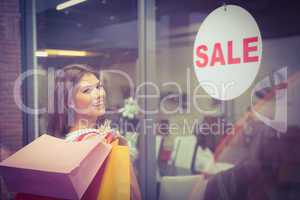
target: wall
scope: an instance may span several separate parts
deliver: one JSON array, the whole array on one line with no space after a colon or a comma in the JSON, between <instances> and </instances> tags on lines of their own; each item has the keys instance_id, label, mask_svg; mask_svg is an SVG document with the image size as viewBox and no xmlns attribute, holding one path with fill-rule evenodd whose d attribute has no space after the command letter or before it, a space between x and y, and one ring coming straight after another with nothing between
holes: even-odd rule
<instances>
[{"instance_id":1,"label":"wall","mask_svg":"<svg viewBox=\"0 0 300 200\"><path fill-rule=\"evenodd\" d=\"M19 0L2 0L0 4L0 52L0 67L1 71L0 76L0 117L0 134L1 144L6 145L14 151L18 149L22 146L22 116L20 111L17 107L14 101L13 92L14 82L21 72L21 64L20 33L20 25Z\"/></svg>"},{"instance_id":2,"label":"wall","mask_svg":"<svg viewBox=\"0 0 300 200\"><path fill-rule=\"evenodd\" d=\"M13 90L14 82L20 73L21 71L21 64L20 33L20 23L19 0L1 0L0 3L0 70L0 145L0 160L2 160L22 146L22 116L20 111L14 103ZM0 189L1 194L0 199L7 199L4 193L3 185Z\"/></svg>"}]
</instances>

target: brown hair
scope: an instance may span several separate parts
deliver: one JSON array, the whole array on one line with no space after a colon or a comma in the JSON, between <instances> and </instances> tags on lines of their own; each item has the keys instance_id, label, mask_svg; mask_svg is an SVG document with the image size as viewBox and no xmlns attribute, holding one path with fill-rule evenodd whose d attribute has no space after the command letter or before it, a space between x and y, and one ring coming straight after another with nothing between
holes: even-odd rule
<instances>
[{"instance_id":1,"label":"brown hair","mask_svg":"<svg viewBox=\"0 0 300 200\"><path fill-rule=\"evenodd\" d=\"M79 64L73 64L65 66L61 69L56 71L55 75L55 79L54 92L53 102L50 101L49 103L50 108L52 105L52 111L48 115L49 118L48 123L48 132L57 137L61 137L65 136L68 132L70 127L74 124L74 110L69 107L70 103L73 99L73 90L76 85L85 74L90 73L94 74L97 77L99 77L99 74L87 65Z\"/></svg>"}]
</instances>

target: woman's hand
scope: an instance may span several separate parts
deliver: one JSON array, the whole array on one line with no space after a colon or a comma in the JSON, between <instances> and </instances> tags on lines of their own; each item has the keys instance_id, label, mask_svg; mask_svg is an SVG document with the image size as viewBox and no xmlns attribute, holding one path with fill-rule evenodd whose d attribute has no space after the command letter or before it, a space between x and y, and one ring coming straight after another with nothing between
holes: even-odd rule
<instances>
[{"instance_id":1,"label":"woman's hand","mask_svg":"<svg viewBox=\"0 0 300 200\"><path fill-rule=\"evenodd\" d=\"M120 135L116 135L114 138L114 140L118 140L117 139L119 140L119 145L124 146L128 146L128 142L127 142L126 138Z\"/></svg>"},{"instance_id":2,"label":"woman's hand","mask_svg":"<svg viewBox=\"0 0 300 200\"><path fill-rule=\"evenodd\" d=\"M110 143L114 141L119 140L119 145L123 146L127 146L128 144L127 140L117 132L118 133L109 133L106 137L106 138L109 144Z\"/></svg>"}]
</instances>

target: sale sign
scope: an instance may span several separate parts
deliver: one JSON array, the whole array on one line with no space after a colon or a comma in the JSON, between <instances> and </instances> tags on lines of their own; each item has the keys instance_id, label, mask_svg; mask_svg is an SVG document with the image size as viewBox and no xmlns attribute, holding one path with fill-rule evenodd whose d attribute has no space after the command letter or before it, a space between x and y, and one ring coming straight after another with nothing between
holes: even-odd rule
<instances>
[{"instance_id":1,"label":"sale sign","mask_svg":"<svg viewBox=\"0 0 300 200\"><path fill-rule=\"evenodd\" d=\"M256 22L249 12L238 6L228 5L216 9L208 15L201 25L196 37L193 50L193 63L195 73L200 84L208 94L214 98L221 100L231 100L243 94L250 86L253 82L259 70L262 54L262 41L260 32Z\"/></svg>"}]
</instances>

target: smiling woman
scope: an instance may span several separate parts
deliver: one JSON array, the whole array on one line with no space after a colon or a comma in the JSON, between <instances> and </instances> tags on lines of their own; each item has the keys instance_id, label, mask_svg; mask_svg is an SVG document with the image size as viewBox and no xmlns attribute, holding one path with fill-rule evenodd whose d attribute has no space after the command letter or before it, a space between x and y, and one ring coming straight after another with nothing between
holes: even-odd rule
<instances>
[{"instance_id":1,"label":"smiling woman","mask_svg":"<svg viewBox=\"0 0 300 200\"><path fill-rule=\"evenodd\" d=\"M87 73L82 76L80 80L77 84L73 96L73 102L71 102L70 109L73 109L75 114L73 121L74 121L74 124L69 131L73 131L77 129L84 128L80 122L84 120L86 122L84 126L90 127L96 125L97 119L98 117L102 117L105 113L105 98L106 94L102 84L94 74L90 73Z\"/></svg>"},{"instance_id":2,"label":"smiling woman","mask_svg":"<svg viewBox=\"0 0 300 200\"><path fill-rule=\"evenodd\" d=\"M101 81L98 78L98 73L94 71L89 67L85 65L73 64L75 65L69 65L60 70L57 71L55 81L54 101L49 103L53 108L53 112L49 114L49 122L48 131L54 135L60 137L64 137L68 132L86 128L95 128L98 122L102 120L105 113L105 98L106 94Z\"/></svg>"}]
</instances>

